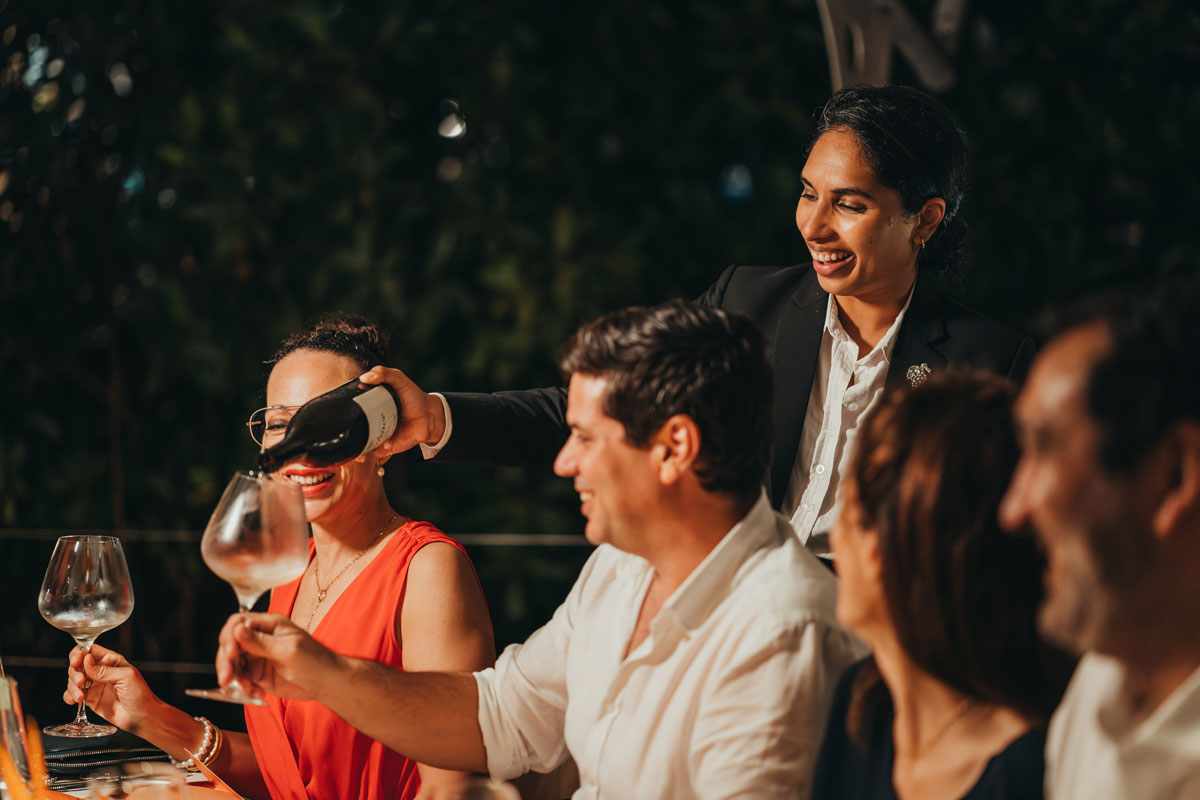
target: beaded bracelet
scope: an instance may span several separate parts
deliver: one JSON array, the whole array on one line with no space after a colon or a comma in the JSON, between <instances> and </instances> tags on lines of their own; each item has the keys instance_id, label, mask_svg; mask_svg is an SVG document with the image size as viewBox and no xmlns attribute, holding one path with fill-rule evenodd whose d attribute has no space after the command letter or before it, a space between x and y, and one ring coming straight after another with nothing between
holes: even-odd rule
<instances>
[{"instance_id":1,"label":"beaded bracelet","mask_svg":"<svg viewBox=\"0 0 1200 800\"><path fill-rule=\"evenodd\" d=\"M207 765L215 755L214 740L220 740L220 731L205 717L193 717L204 726L204 732L202 742L196 756L203 764ZM169 756L170 761L175 767L188 771L198 771L196 764L191 756L181 762Z\"/></svg>"}]
</instances>

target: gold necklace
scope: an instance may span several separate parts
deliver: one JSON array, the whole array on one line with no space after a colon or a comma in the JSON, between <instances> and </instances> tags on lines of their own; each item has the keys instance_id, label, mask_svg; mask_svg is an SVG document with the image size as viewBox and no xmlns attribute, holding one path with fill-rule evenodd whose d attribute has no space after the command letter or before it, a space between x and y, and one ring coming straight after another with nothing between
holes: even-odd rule
<instances>
[{"instance_id":1,"label":"gold necklace","mask_svg":"<svg viewBox=\"0 0 1200 800\"><path fill-rule=\"evenodd\" d=\"M313 621L320 606L326 598L328 591L337 581L353 564L373 547L382 536L386 533L393 522L401 516L396 512L385 524L381 530L377 533L366 547L353 556L323 588L320 584L319 553L314 554L314 580L317 590L317 595L305 629L311 631Z\"/></svg>"}]
</instances>

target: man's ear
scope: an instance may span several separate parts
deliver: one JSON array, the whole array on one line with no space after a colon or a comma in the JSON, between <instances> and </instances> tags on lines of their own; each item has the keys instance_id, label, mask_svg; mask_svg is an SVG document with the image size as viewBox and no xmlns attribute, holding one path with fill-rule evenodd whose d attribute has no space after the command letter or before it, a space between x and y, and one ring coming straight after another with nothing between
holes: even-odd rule
<instances>
[{"instance_id":1,"label":"man's ear","mask_svg":"<svg viewBox=\"0 0 1200 800\"><path fill-rule=\"evenodd\" d=\"M1168 432L1163 444L1163 457L1170 459L1168 466L1169 482L1153 516L1152 529L1156 538L1165 539L1181 528L1191 528L1200 525L1200 422L1185 420L1174 425Z\"/></svg>"},{"instance_id":2,"label":"man's ear","mask_svg":"<svg viewBox=\"0 0 1200 800\"><path fill-rule=\"evenodd\" d=\"M677 414L668 419L654 436L651 447L659 461L658 467L660 479L664 485L674 484L690 472L699 454L701 443L700 433L695 422L689 415Z\"/></svg>"}]
</instances>

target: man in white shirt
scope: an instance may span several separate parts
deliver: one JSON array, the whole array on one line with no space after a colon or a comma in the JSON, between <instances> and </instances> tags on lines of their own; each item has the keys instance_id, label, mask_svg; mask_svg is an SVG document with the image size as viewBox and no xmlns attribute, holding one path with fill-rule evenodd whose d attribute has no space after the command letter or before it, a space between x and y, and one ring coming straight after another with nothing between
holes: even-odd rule
<instances>
[{"instance_id":1,"label":"man in white shirt","mask_svg":"<svg viewBox=\"0 0 1200 800\"><path fill-rule=\"evenodd\" d=\"M1084 655L1049 730L1046 765L1046 794L1051 798L1162 800L1200 797L1200 475L1200 283L1195 278L1170 284L1118 311L1101 314L1055 338L1035 361L1015 410L1024 450L1001 510L1002 521L1013 530L1031 526L1047 551L1046 596L1038 621L1046 637Z\"/></svg>"},{"instance_id":2,"label":"man in white shirt","mask_svg":"<svg viewBox=\"0 0 1200 800\"><path fill-rule=\"evenodd\" d=\"M612 314L581 328L559 354L569 380L567 414L570 435L555 461L555 472L574 481L594 553L554 618L522 644L508 647L493 668L474 674L408 674L328 652L284 617L252 614L231 618L222 635L218 674L228 684L239 655L249 655L249 679L258 691L319 700L362 731L422 763L490 773L505 780L531 770L549 771L572 755L582 782L575 798L806 797L836 677L865 650L835 621L836 583L771 508L760 483L770 458L772 381L762 335L750 320L717 309L677 302Z\"/></svg>"}]
</instances>

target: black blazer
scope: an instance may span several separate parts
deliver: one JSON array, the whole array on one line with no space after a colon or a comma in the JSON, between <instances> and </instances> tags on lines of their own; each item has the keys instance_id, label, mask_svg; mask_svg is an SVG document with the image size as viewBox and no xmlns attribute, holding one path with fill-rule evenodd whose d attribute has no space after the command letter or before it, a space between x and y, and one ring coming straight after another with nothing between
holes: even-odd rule
<instances>
[{"instance_id":1,"label":"black blazer","mask_svg":"<svg viewBox=\"0 0 1200 800\"><path fill-rule=\"evenodd\" d=\"M729 267L698 301L748 316L758 323L770 343L775 379L774 455L767 488L776 509L782 503L798 450L824 327L828 295L821 288L809 263L787 267ZM932 373L953 363L988 369L1017 382L1023 379L1035 352L1032 340L969 309L942 293L930 278L920 278L899 332L888 373L888 383L905 382L909 367L927 365ZM569 433L565 421L566 392L562 387L488 394L446 393L453 420L453 434L437 460L546 468L550 465Z\"/></svg>"}]
</instances>

